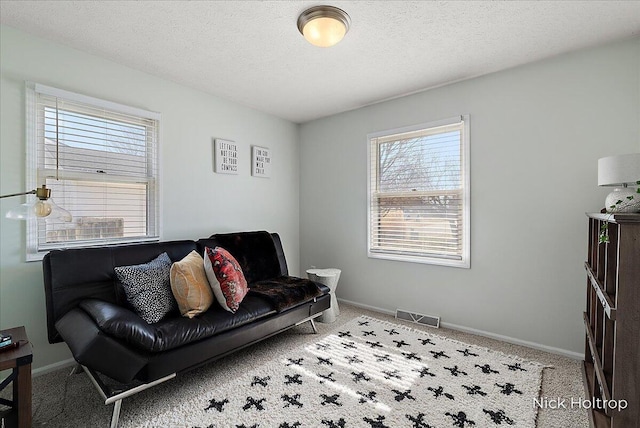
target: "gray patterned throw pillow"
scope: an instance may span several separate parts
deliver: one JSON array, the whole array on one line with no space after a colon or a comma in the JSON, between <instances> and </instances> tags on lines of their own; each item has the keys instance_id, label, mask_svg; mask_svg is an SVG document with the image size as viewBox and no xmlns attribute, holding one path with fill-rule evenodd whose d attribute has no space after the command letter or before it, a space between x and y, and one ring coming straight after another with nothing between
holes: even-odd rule
<instances>
[{"instance_id":1,"label":"gray patterned throw pillow","mask_svg":"<svg viewBox=\"0 0 640 428\"><path fill-rule=\"evenodd\" d=\"M145 264L115 267L115 272L124 289L128 301L142 319L149 323L158 322L170 312L177 309L177 304L172 294L170 282L170 271L172 262L166 252L160 255L155 259Z\"/></svg>"}]
</instances>

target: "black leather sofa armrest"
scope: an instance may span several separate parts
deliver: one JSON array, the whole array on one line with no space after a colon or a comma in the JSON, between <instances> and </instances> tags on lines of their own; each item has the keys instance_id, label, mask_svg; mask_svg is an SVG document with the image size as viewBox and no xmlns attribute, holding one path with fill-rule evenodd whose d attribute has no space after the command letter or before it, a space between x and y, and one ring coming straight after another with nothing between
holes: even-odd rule
<instances>
[{"instance_id":1,"label":"black leather sofa armrest","mask_svg":"<svg viewBox=\"0 0 640 428\"><path fill-rule=\"evenodd\" d=\"M330 292L330 288L324 284L312 281L313 282L314 282L320 291L322 295L329 294Z\"/></svg>"},{"instance_id":2,"label":"black leather sofa armrest","mask_svg":"<svg viewBox=\"0 0 640 428\"><path fill-rule=\"evenodd\" d=\"M279 234L275 233L271 233L272 238L273 238L276 249L278 259L280 267L280 276L289 276L288 268L281 240Z\"/></svg>"},{"instance_id":3,"label":"black leather sofa armrest","mask_svg":"<svg viewBox=\"0 0 640 428\"><path fill-rule=\"evenodd\" d=\"M127 308L105 301L94 299L87 299L82 301L79 305L93 320L101 331L114 338L119 339L128 343L139 349L151 349L155 341L156 332L154 327L144 321L136 314Z\"/></svg>"},{"instance_id":4,"label":"black leather sofa armrest","mask_svg":"<svg viewBox=\"0 0 640 428\"><path fill-rule=\"evenodd\" d=\"M147 354L137 351L127 344L102 332L96 323L88 313L79 308L74 308L61 317L56 323L55 327L69 347L76 361L102 373L121 383L131 382L142 368L148 363L149 358Z\"/></svg>"}]
</instances>

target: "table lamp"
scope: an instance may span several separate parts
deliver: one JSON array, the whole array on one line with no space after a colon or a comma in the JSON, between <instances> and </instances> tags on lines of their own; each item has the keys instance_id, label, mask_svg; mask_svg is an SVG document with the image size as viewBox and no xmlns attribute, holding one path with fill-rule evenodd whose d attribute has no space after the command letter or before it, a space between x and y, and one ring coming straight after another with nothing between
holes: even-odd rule
<instances>
[{"instance_id":1,"label":"table lamp","mask_svg":"<svg viewBox=\"0 0 640 428\"><path fill-rule=\"evenodd\" d=\"M640 212L640 195L635 187L628 187L640 185L640 153L625 154L606 157L598 159L598 186L613 186L616 188L606 197L605 204L605 208L607 212L626 213L631 213Z\"/></svg>"}]
</instances>

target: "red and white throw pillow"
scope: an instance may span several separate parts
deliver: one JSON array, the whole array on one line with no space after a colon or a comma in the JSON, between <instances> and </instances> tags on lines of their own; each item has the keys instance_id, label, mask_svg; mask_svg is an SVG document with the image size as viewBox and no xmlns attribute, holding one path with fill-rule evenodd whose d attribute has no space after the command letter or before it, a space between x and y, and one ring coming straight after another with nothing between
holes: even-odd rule
<instances>
[{"instance_id":1,"label":"red and white throw pillow","mask_svg":"<svg viewBox=\"0 0 640 428\"><path fill-rule=\"evenodd\" d=\"M235 313L243 299L249 290L245 277L239 264L235 258L226 250L220 247L211 248L205 247L204 256L204 262L205 272L215 296L220 305L226 310Z\"/></svg>"}]
</instances>

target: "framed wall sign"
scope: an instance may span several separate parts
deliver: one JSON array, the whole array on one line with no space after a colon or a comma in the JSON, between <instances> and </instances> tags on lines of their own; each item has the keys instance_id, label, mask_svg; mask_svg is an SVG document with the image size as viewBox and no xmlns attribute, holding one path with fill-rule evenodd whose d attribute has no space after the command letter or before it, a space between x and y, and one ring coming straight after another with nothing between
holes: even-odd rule
<instances>
[{"instance_id":1,"label":"framed wall sign","mask_svg":"<svg viewBox=\"0 0 640 428\"><path fill-rule=\"evenodd\" d=\"M256 177L264 177L269 178L271 175L271 166L272 162L271 155L271 150L268 148L256 146L252 146L252 175Z\"/></svg>"},{"instance_id":2,"label":"framed wall sign","mask_svg":"<svg viewBox=\"0 0 640 428\"><path fill-rule=\"evenodd\" d=\"M233 141L221 139L215 139L214 144L214 159L215 157L214 170L216 173L229 174L238 174L238 155L237 144Z\"/></svg>"}]
</instances>

